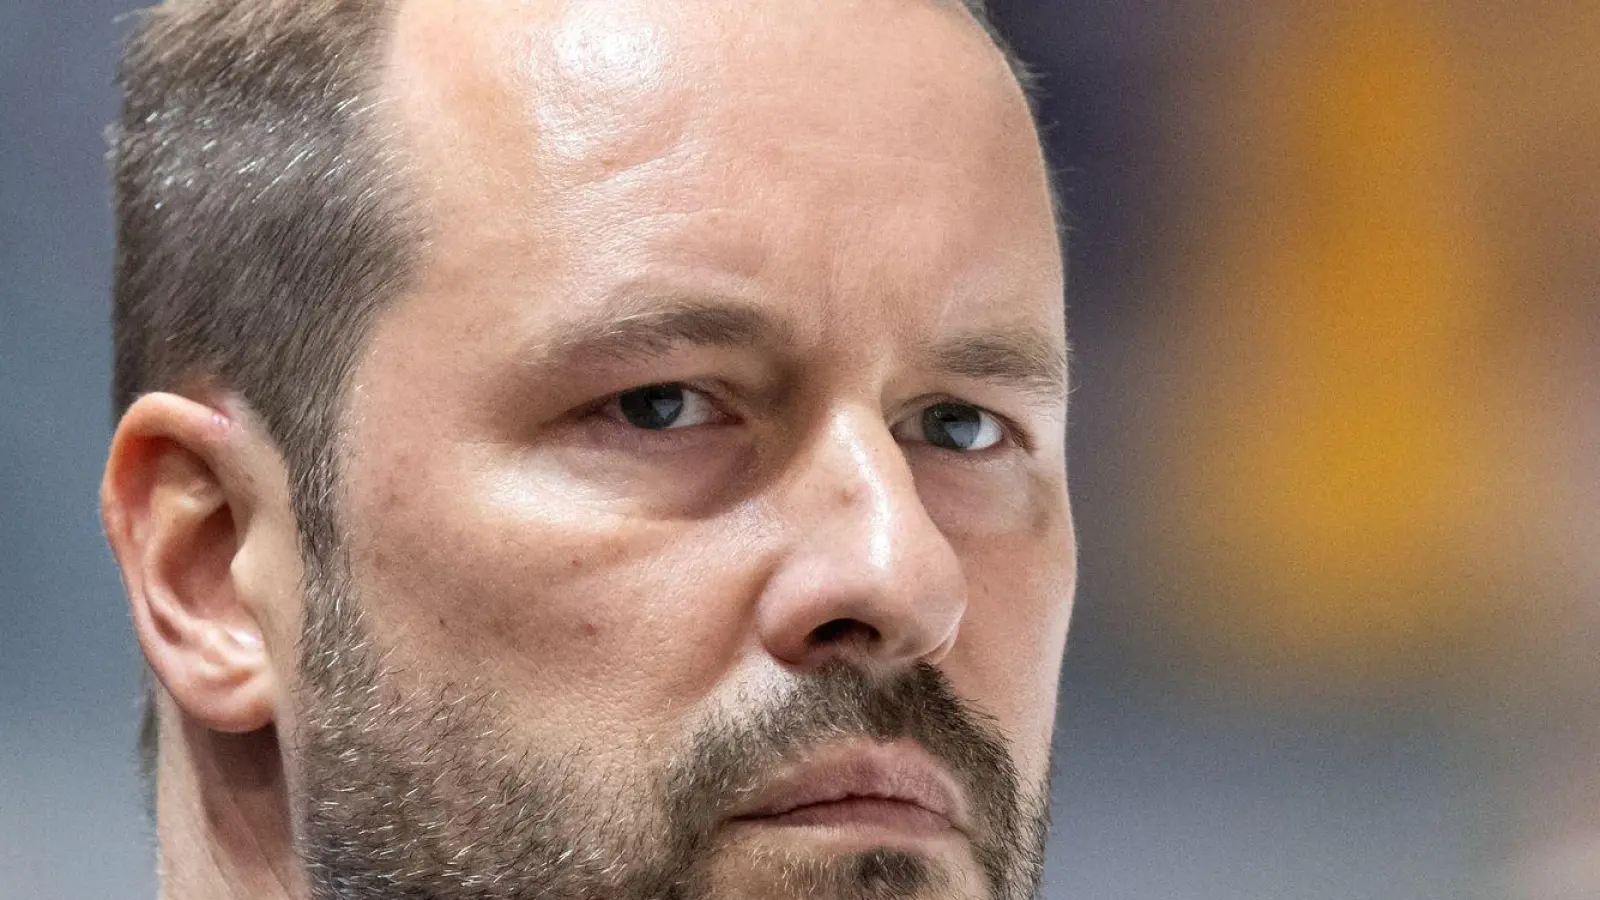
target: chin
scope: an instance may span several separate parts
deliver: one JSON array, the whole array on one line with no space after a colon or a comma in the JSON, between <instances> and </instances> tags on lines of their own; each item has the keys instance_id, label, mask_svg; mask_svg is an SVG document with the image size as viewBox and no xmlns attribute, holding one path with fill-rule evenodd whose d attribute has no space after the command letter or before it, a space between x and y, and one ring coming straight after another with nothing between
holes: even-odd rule
<instances>
[{"instance_id":1,"label":"chin","mask_svg":"<svg viewBox=\"0 0 1600 900\"><path fill-rule=\"evenodd\" d=\"M990 896L961 834L953 832L932 838L879 835L868 829L812 829L787 829L775 834L776 829L746 829L718 848L709 861L705 890L689 895L696 900L747 900L987 900Z\"/></svg>"}]
</instances>

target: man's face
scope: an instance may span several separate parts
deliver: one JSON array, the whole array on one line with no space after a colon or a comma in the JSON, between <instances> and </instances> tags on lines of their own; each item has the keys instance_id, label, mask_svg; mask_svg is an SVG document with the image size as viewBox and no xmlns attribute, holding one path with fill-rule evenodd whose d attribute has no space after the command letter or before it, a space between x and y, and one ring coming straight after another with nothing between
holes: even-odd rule
<instances>
[{"instance_id":1,"label":"man's face","mask_svg":"<svg viewBox=\"0 0 1600 900\"><path fill-rule=\"evenodd\" d=\"M460 3L412 0L399 12L386 81L428 236L415 289L380 320L353 377L338 512L348 563L312 597L297 708L283 715L297 835L319 897L1022 897L1034 889L1057 675L1073 593L1075 547L1065 488L1062 275L1045 175L1026 107L997 50L956 5L933 2Z\"/></svg>"}]
</instances>

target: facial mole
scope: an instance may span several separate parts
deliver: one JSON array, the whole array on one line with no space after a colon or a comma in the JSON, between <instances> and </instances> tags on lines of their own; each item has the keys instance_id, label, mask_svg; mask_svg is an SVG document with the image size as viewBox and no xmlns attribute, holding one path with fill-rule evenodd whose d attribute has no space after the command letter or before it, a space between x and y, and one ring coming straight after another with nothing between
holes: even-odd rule
<instances>
[{"instance_id":1,"label":"facial mole","mask_svg":"<svg viewBox=\"0 0 1600 900\"><path fill-rule=\"evenodd\" d=\"M1028 502L1031 507L1030 525L1034 536L1044 536L1051 532L1057 524L1059 517L1059 508L1050 500L1055 494L1042 488L1028 492Z\"/></svg>"}]
</instances>

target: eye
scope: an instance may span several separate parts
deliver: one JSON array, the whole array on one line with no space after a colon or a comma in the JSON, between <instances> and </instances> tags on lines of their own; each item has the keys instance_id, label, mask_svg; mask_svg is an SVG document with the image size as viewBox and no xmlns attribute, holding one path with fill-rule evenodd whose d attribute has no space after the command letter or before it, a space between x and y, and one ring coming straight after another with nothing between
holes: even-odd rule
<instances>
[{"instance_id":1,"label":"eye","mask_svg":"<svg viewBox=\"0 0 1600 900\"><path fill-rule=\"evenodd\" d=\"M632 389L617 395L605 404L601 411L612 418L639 429L655 431L687 428L712 423L722 418L705 394L681 384L658 384Z\"/></svg>"},{"instance_id":2,"label":"eye","mask_svg":"<svg viewBox=\"0 0 1600 900\"><path fill-rule=\"evenodd\" d=\"M1006 437L1005 429L995 416L969 404L950 401L931 404L918 414L895 426L895 436L902 441L926 443L944 449L962 452L975 452L993 447Z\"/></svg>"}]
</instances>

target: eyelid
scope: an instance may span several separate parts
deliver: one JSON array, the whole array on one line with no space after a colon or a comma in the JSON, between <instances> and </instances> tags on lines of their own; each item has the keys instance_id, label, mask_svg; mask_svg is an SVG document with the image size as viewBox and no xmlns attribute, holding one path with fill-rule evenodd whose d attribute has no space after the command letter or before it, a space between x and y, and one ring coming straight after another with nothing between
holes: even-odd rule
<instances>
[{"instance_id":1,"label":"eyelid","mask_svg":"<svg viewBox=\"0 0 1600 900\"><path fill-rule=\"evenodd\" d=\"M1034 450L1036 445L1030 433L1011 417L996 411L987 406L947 394L938 394L921 398L907 408L906 412L891 424L891 431L896 431L906 423L913 421L930 407L943 403L949 403L973 407L984 415L991 417L1002 431L1002 440L993 446L982 450L959 452L966 456L980 456L989 452L1009 447L1028 452ZM918 440L914 443L930 443L924 440Z\"/></svg>"},{"instance_id":2,"label":"eyelid","mask_svg":"<svg viewBox=\"0 0 1600 900\"><path fill-rule=\"evenodd\" d=\"M728 411L725 399L726 389L724 385L698 381L673 380L636 384L612 393L580 409L578 417L583 418L603 414L610 407L619 402L622 395L652 387L676 387L702 396L722 421L711 423L721 425L738 418ZM681 429L662 429L657 433L685 430ZM605 417L617 420L611 415Z\"/></svg>"}]
</instances>

